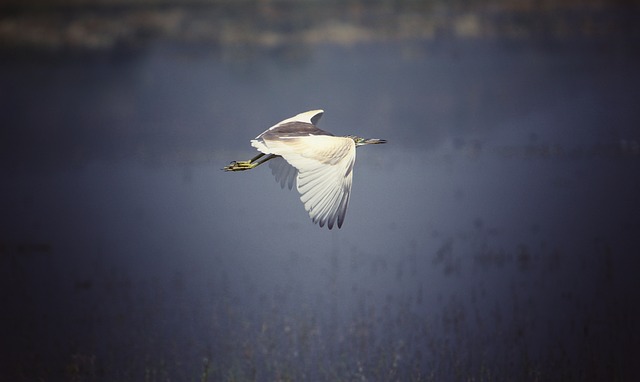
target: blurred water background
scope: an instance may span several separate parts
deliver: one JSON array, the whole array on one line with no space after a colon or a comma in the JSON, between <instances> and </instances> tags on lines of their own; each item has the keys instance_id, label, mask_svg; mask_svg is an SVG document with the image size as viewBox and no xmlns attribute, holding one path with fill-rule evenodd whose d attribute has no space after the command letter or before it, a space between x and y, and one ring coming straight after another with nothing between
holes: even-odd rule
<instances>
[{"instance_id":1,"label":"blurred water background","mask_svg":"<svg viewBox=\"0 0 640 382\"><path fill-rule=\"evenodd\" d=\"M609 381L637 379L639 350L638 257L640 253L640 10L635 2L513 1L176 1L129 0L111 1L5 1L0 7L0 303L0 380L403 381L492 380L549 381ZM326 110L319 126L336 134L384 138L388 145L359 148L350 207L342 230L323 230L309 221L296 192L282 191L266 167L239 174L219 171L228 162L254 156L249 140L280 120L317 107Z\"/></svg>"}]
</instances>

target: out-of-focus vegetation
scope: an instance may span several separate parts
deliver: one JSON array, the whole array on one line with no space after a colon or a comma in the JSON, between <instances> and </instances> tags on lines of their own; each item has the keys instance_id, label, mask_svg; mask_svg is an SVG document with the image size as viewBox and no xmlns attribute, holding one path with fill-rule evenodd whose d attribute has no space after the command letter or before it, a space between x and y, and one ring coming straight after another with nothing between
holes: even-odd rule
<instances>
[{"instance_id":1,"label":"out-of-focus vegetation","mask_svg":"<svg viewBox=\"0 0 640 382\"><path fill-rule=\"evenodd\" d=\"M234 1L120 0L108 1L70 0L42 0L20 1L5 1L0 7L0 47L45 50L71 49L90 50L105 50L122 47L137 48L157 40L184 43L207 43L221 46L242 45L268 47L295 44L335 43L344 45L374 41L392 41L413 39L428 40L447 38L482 39L553 39L613 37L639 38L640 28L634 16L639 8L634 2L582 1L417 1L320 1L312 0L299 2L260 0Z\"/></svg>"}]
</instances>

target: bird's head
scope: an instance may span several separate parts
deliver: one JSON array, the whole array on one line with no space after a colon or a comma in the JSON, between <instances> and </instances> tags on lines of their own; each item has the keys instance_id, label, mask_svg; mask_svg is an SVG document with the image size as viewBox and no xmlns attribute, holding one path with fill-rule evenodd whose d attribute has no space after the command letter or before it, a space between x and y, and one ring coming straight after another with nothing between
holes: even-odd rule
<instances>
[{"instance_id":1,"label":"bird's head","mask_svg":"<svg viewBox=\"0 0 640 382\"><path fill-rule=\"evenodd\" d=\"M348 137L354 140L356 147L365 145L370 144L381 144L386 143L386 140L382 139L366 139L361 137L349 135Z\"/></svg>"}]
</instances>

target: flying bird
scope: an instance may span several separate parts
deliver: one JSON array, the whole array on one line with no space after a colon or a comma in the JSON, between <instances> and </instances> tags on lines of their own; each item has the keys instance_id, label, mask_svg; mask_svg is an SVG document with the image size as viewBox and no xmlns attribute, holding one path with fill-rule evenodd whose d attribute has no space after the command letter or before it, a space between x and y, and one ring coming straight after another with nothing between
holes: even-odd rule
<instances>
[{"instance_id":1,"label":"flying bird","mask_svg":"<svg viewBox=\"0 0 640 382\"><path fill-rule=\"evenodd\" d=\"M339 229L343 224L351 193L353 169L356 156L356 147L365 145L387 143L382 139L366 139L355 136L336 136L315 126L325 111L321 110L311 110L281 121L251 140L251 145L261 153L247 161L234 161L224 168L225 171L242 171L252 169L268 161L273 174L283 189L286 185L291 190L295 182L302 202L312 221L322 227L326 224L330 230L336 223Z\"/></svg>"}]
</instances>

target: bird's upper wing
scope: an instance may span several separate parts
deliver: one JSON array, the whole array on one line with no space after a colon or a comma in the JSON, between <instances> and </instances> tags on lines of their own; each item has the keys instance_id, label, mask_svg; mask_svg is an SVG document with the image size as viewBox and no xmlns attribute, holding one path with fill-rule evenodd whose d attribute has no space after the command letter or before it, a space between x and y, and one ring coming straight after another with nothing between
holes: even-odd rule
<instances>
[{"instance_id":1,"label":"bird's upper wing","mask_svg":"<svg viewBox=\"0 0 640 382\"><path fill-rule=\"evenodd\" d=\"M356 148L354 141L350 138L324 135L311 135L309 136L281 137L277 139L269 139L263 136L262 144L267 147L269 153L282 156L287 162L297 170L297 188L301 196L300 198L313 222L319 224L322 228L326 223L330 230L337 221L338 228L342 226L348 205L350 196L352 181L352 170L355 162ZM284 185L283 177L279 179L280 183Z\"/></svg>"}]
</instances>

